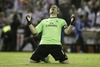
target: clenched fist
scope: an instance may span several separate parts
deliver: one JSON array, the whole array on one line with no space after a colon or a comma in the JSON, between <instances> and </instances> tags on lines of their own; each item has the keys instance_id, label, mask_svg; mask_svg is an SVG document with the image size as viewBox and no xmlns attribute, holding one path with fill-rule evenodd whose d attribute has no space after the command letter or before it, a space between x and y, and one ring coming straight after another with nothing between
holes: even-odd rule
<instances>
[{"instance_id":1,"label":"clenched fist","mask_svg":"<svg viewBox=\"0 0 100 67\"><path fill-rule=\"evenodd\" d=\"M31 14L27 14L26 16L26 20L27 20L29 26L31 24L32 20Z\"/></svg>"},{"instance_id":2,"label":"clenched fist","mask_svg":"<svg viewBox=\"0 0 100 67\"><path fill-rule=\"evenodd\" d=\"M69 24L74 25L76 19L74 14L72 14L71 19L71 23Z\"/></svg>"}]
</instances>

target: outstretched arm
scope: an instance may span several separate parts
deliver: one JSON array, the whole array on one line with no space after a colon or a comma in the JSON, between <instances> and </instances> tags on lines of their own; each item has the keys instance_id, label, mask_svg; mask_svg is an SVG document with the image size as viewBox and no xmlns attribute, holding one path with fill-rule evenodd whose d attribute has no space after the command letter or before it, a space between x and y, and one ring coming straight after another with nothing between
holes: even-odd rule
<instances>
[{"instance_id":1,"label":"outstretched arm","mask_svg":"<svg viewBox=\"0 0 100 67\"><path fill-rule=\"evenodd\" d=\"M32 19L31 14L27 14L29 15L26 15L26 19L28 23L29 27L29 28L33 34L36 34L36 30L34 26L32 24Z\"/></svg>"},{"instance_id":2,"label":"outstretched arm","mask_svg":"<svg viewBox=\"0 0 100 67\"><path fill-rule=\"evenodd\" d=\"M70 34L73 28L73 26L75 22L75 17L72 13L71 19L71 23L70 24L64 31L66 34Z\"/></svg>"}]
</instances>

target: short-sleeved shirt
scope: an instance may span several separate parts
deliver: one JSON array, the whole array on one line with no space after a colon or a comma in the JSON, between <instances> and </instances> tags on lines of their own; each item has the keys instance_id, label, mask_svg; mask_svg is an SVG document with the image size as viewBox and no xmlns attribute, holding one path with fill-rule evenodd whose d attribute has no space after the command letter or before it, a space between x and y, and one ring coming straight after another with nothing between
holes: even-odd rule
<instances>
[{"instance_id":1,"label":"short-sleeved shirt","mask_svg":"<svg viewBox=\"0 0 100 67\"><path fill-rule=\"evenodd\" d=\"M55 45L53 44L61 45L61 32L63 27L67 27L67 24L65 20L60 18L47 18L49 19L45 19L40 22L36 27L37 34L41 32L42 32L42 37L40 43L41 44L47 44L50 45L48 44L52 45L51 44Z\"/></svg>"}]
</instances>

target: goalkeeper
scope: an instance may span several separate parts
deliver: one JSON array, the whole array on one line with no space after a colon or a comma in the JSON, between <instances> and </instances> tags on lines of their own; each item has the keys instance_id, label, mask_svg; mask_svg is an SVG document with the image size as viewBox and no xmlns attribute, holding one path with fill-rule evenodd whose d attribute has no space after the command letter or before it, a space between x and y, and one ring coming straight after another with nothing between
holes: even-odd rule
<instances>
[{"instance_id":1,"label":"goalkeeper","mask_svg":"<svg viewBox=\"0 0 100 67\"><path fill-rule=\"evenodd\" d=\"M51 17L47 19L43 19L36 27L33 26L31 20L32 22L32 18L30 14L27 15L26 18L30 29L33 34L40 34L38 33L42 32L42 37L39 45L36 50L32 55L30 59L30 62L36 63L40 62L41 59L43 59L49 55L47 54L51 54L55 60L60 62L61 63L65 64L69 63L68 60L68 59L67 55L63 52L61 44L61 31L64 26L64 31L66 34L70 34L72 30L75 19L74 15L72 16L70 25L68 27L64 19L58 18L57 17L58 13L59 15L59 10L57 6L56 5L52 5L49 11L50 16Z\"/></svg>"}]
</instances>

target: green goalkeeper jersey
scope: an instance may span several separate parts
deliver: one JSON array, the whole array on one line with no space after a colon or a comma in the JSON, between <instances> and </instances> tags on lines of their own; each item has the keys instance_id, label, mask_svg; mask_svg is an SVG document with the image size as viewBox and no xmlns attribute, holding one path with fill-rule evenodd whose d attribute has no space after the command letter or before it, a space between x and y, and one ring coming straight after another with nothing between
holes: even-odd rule
<instances>
[{"instance_id":1,"label":"green goalkeeper jersey","mask_svg":"<svg viewBox=\"0 0 100 67\"><path fill-rule=\"evenodd\" d=\"M40 44L44 44L53 45L54 44L61 45L61 32L63 27L67 27L67 24L65 20L60 18L47 18L49 19L45 19L40 22L36 27L37 34L41 32L42 32L42 37L40 43Z\"/></svg>"}]
</instances>

